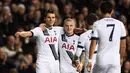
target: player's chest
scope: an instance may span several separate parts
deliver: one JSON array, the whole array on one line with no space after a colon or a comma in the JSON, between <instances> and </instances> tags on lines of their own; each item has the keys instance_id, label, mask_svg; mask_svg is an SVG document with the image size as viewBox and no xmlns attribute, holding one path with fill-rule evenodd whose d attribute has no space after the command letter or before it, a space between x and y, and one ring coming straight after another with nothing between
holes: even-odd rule
<instances>
[{"instance_id":1,"label":"player's chest","mask_svg":"<svg viewBox=\"0 0 130 73\"><path fill-rule=\"evenodd\" d=\"M53 44L58 43L58 37L59 37L55 31L46 31L48 32L43 32L43 35L39 37L41 37L40 41L42 41L44 45L45 44Z\"/></svg>"},{"instance_id":2,"label":"player's chest","mask_svg":"<svg viewBox=\"0 0 130 73\"><path fill-rule=\"evenodd\" d=\"M51 44L58 43L58 36L44 36L43 41L44 44Z\"/></svg>"},{"instance_id":3,"label":"player's chest","mask_svg":"<svg viewBox=\"0 0 130 73\"><path fill-rule=\"evenodd\" d=\"M60 46L62 50L70 51L74 53L76 51L77 47L77 41L75 40L68 40L70 41L65 42L67 41L63 41L58 44L62 45Z\"/></svg>"}]
</instances>

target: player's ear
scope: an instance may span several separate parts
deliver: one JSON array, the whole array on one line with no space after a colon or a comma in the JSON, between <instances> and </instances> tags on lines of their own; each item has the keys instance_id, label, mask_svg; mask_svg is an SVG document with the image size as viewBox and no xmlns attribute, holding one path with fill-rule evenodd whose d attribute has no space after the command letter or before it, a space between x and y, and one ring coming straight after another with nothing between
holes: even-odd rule
<instances>
[{"instance_id":1,"label":"player's ear","mask_svg":"<svg viewBox=\"0 0 130 73\"><path fill-rule=\"evenodd\" d=\"M114 9L112 9L111 14L112 16L114 13Z\"/></svg>"}]
</instances>

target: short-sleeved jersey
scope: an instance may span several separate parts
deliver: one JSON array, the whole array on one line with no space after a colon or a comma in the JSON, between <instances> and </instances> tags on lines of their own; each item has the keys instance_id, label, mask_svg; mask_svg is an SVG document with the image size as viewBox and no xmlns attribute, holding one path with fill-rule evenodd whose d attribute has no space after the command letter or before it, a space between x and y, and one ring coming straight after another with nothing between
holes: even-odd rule
<instances>
[{"instance_id":1,"label":"short-sleeved jersey","mask_svg":"<svg viewBox=\"0 0 130 73\"><path fill-rule=\"evenodd\" d=\"M39 27L37 27L34 29L30 31L34 34L32 35L37 37L37 46L38 48L37 61L41 62L40 61L52 62L51 61L59 59L58 58L58 41L59 35L60 35L62 30L64 30L60 27L52 27L52 29L48 29L48 27L45 31L41 31L43 30Z\"/></svg>"},{"instance_id":2,"label":"short-sleeved jersey","mask_svg":"<svg viewBox=\"0 0 130 73\"><path fill-rule=\"evenodd\" d=\"M80 35L78 43L78 49L83 49L86 53L86 60L88 60L89 51L91 42L92 29L90 29L88 30L82 34ZM97 46L96 45L95 53L96 55L97 50Z\"/></svg>"},{"instance_id":3,"label":"short-sleeved jersey","mask_svg":"<svg viewBox=\"0 0 130 73\"><path fill-rule=\"evenodd\" d=\"M60 68L62 73L72 73L76 72L76 70L72 65L72 61L74 58L75 52L76 54L78 40L79 38L79 36L75 35L75 34L71 36L67 36L66 34L62 34L60 38L59 43L60 57Z\"/></svg>"},{"instance_id":4,"label":"short-sleeved jersey","mask_svg":"<svg viewBox=\"0 0 130 73\"><path fill-rule=\"evenodd\" d=\"M92 40L97 40L98 44L98 48L97 55L96 64L101 65L111 64L120 65L120 41L122 38L123 40L126 35L126 31L124 26L123 23L113 18L104 18L102 19L101 19L95 22L93 27L92 36Z\"/></svg>"},{"instance_id":5,"label":"short-sleeved jersey","mask_svg":"<svg viewBox=\"0 0 130 73\"><path fill-rule=\"evenodd\" d=\"M85 50L87 52L89 52L89 49L91 41L91 36L92 30L87 30L87 31L80 35L79 42L78 40L78 45L82 46L82 48L81 47L77 47L82 49Z\"/></svg>"}]
</instances>

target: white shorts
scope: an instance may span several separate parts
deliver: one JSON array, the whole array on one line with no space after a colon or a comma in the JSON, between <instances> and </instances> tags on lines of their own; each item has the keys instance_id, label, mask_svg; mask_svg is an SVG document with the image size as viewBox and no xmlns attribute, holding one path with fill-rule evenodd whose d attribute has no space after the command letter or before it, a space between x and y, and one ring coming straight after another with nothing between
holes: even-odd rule
<instances>
[{"instance_id":1,"label":"white shorts","mask_svg":"<svg viewBox=\"0 0 130 73\"><path fill-rule=\"evenodd\" d=\"M40 63L38 61L36 64L36 73L60 73L59 66L59 61L57 59L56 61L48 62L44 62L44 61Z\"/></svg>"},{"instance_id":2,"label":"white shorts","mask_svg":"<svg viewBox=\"0 0 130 73\"><path fill-rule=\"evenodd\" d=\"M121 69L120 65L111 65L113 64L105 65L99 65L95 64L93 70L93 72L91 73L121 73Z\"/></svg>"}]
</instances>

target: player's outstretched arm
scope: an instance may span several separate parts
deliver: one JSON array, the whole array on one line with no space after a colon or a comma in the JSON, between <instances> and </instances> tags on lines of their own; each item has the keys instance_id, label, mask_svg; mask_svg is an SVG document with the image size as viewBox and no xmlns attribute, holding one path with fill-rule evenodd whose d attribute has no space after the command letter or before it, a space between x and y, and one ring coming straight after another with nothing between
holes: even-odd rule
<instances>
[{"instance_id":1,"label":"player's outstretched arm","mask_svg":"<svg viewBox=\"0 0 130 73\"><path fill-rule=\"evenodd\" d=\"M32 36L32 35L31 31L23 31L21 32L16 32L15 34L16 38L21 37L28 37Z\"/></svg>"}]
</instances>

